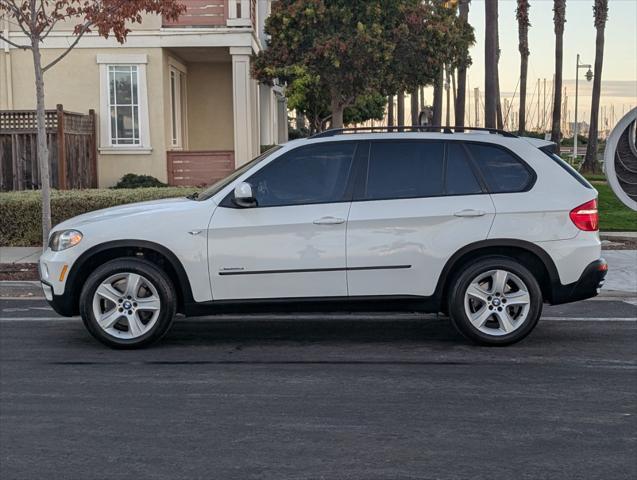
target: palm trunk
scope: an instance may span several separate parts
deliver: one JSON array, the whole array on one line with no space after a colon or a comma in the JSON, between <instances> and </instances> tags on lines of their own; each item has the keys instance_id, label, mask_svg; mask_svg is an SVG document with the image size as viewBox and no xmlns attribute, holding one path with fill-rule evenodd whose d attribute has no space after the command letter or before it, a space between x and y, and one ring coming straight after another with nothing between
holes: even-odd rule
<instances>
[{"instance_id":1,"label":"palm trunk","mask_svg":"<svg viewBox=\"0 0 637 480\"><path fill-rule=\"evenodd\" d=\"M441 68L440 72L435 81L434 86L433 107L433 111L432 126L442 126L443 93L444 75L444 70L445 69Z\"/></svg>"},{"instance_id":2,"label":"palm trunk","mask_svg":"<svg viewBox=\"0 0 637 480\"><path fill-rule=\"evenodd\" d=\"M405 103L404 94L405 93L401 92L397 94L397 125L400 126L404 126L405 124L404 120L405 116L404 114L405 112Z\"/></svg>"},{"instance_id":3,"label":"palm trunk","mask_svg":"<svg viewBox=\"0 0 637 480\"><path fill-rule=\"evenodd\" d=\"M31 43L35 75L36 97L37 154L40 178L42 216L42 241L43 249L47 248L49 234L51 229L51 215L49 153L46 134L44 81L41 60L41 55L39 41L33 38Z\"/></svg>"},{"instance_id":4,"label":"palm trunk","mask_svg":"<svg viewBox=\"0 0 637 480\"><path fill-rule=\"evenodd\" d=\"M457 80L457 95L455 99L455 126L465 126L465 120L466 86L467 71L466 67L463 63L458 69ZM462 22L467 23L468 21L469 7L469 0L462 0L459 5L459 17Z\"/></svg>"},{"instance_id":5,"label":"palm trunk","mask_svg":"<svg viewBox=\"0 0 637 480\"><path fill-rule=\"evenodd\" d=\"M388 126L394 126L395 122L394 113L394 97L395 96L392 95L388 96L388 105L387 109L388 113Z\"/></svg>"},{"instance_id":6,"label":"palm trunk","mask_svg":"<svg viewBox=\"0 0 637 480\"><path fill-rule=\"evenodd\" d=\"M496 125L498 129L503 130L503 114L502 109L500 88L499 79L499 66L500 52L501 54L499 43L499 27L498 14L496 13L495 25L496 49L496 64L495 68L496 86L497 97L496 110Z\"/></svg>"},{"instance_id":7,"label":"palm trunk","mask_svg":"<svg viewBox=\"0 0 637 480\"><path fill-rule=\"evenodd\" d=\"M518 132L523 135L526 130L526 107L527 85L529 51L528 44L528 29L530 25L529 18L529 0L517 0L516 18L518 23L518 32L519 42L518 47L520 54L520 86Z\"/></svg>"},{"instance_id":8,"label":"palm trunk","mask_svg":"<svg viewBox=\"0 0 637 480\"><path fill-rule=\"evenodd\" d=\"M524 134L526 130L526 97L527 85L528 63L528 56L524 55L521 57L520 80L520 101L519 112L519 121L518 130L520 134Z\"/></svg>"},{"instance_id":9,"label":"palm trunk","mask_svg":"<svg viewBox=\"0 0 637 480\"><path fill-rule=\"evenodd\" d=\"M551 139L556 145L556 153L559 153L561 138L561 117L562 95L563 57L563 43L564 21L565 0L555 0L554 4L555 18L555 31L556 35L555 58L555 67L554 96L551 135Z\"/></svg>"},{"instance_id":10,"label":"palm trunk","mask_svg":"<svg viewBox=\"0 0 637 480\"><path fill-rule=\"evenodd\" d=\"M592 95L591 113L588 140L585 159L582 165L582 171L587 172L599 172L599 164L597 160L598 136L598 123L601 86L604 46L604 34L605 24L597 25L596 42L596 49L594 69L594 77Z\"/></svg>"},{"instance_id":11,"label":"palm trunk","mask_svg":"<svg viewBox=\"0 0 637 480\"><path fill-rule=\"evenodd\" d=\"M411 100L411 126L417 126L419 122L419 102L418 98L419 94L419 89L415 88L410 92Z\"/></svg>"},{"instance_id":12,"label":"palm trunk","mask_svg":"<svg viewBox=\"0 0 637 480\"><path fill-rule=\"evenodd\" d=\"M497 23L498 5L497 0L485 0L485 115L484 122L486 128L496 128L497 95L497 44L496 40L497 32Z\"/></svg>"}]
</instances>

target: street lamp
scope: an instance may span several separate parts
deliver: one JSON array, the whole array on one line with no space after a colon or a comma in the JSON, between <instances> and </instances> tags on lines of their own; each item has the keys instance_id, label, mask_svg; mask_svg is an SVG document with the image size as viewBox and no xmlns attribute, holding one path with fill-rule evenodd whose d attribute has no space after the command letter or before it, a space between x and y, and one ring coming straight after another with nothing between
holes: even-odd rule
<instances>
[{"instance_id":1,"label":"street lamp","mask_svg":"<svg viewBox=\"0 0 637 480\"><path fill-rule=\"evenodd\" d=\"M576 80L575 101L574 124L573 154L573 162L577 159L578 126L578 87L579 69L584 68L588 68L585 77L590 83L593 77L593 73L591 70L591 64L580 64L580 56L581 55L577 54L576 69Z\"/></svg>"}]
</instances>

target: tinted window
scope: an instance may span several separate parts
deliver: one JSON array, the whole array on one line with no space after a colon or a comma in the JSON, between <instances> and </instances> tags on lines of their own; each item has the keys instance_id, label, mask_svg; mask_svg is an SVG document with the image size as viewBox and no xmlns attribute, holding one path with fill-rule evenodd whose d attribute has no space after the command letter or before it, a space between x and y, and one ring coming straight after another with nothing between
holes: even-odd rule
<instances>
[{"instance_id":1,"label":"tinted window","mask_svg":"<svg viewBox=\"0 0 637 480\"><path fill-rule=\"evenodd\" d=\"M490 192L495 193L516 192L525 190L529 185L532 179L531 174L525 165L504 149L484 144L466 144L484 177Z\"/></svg>"},{"instance_id":2,"label":"tinted window","mask_svg":"<svg viewBox=\"0 0 637 480\"><path fill-rule=\"evenodd\" d=\"M552 152L552 147L547 148L541 148L540 150L544 153L562 168L570 175L582 185L589 189L593 189L592 185L578 172L575 169L559 156Z\"/></svg>"},{"instance_id":3,"label":"tinted window","mask_svg":"<svg viewBox=\"0 0 637 480\"><path fill-rule=\"evenodd\" d=\"M356 142L339 142L335 143L314 145L296 149L267 165L247 180L253 187L253 192L260 207L336 202L343 200L354 153L356 149Z\"/></svg>"},{"instance_id":4,"label":"tinted window","mask_svg":"<svg viewBox=\"0 0 637 480\"><path fill-rule=\"evenodd\" d=\"M449 142L447 149L447 156L445 182L445 191L447 195L462 195L482 193L482 189L471 167L467 154L462 145L454 142Z\"/></svg>"},{"instance_id":5,"label":"tinted window","mask_svg":"<svg viewBox=\"0 0 637 480\"><path fill-rule=\"evenodd\" d=\"M422 197L441 195L443 191L443 169L444 147L442 142L384 142L372 143L369 160L367 178L366 199L388 199Z\"/></svg>"}]
</instances>

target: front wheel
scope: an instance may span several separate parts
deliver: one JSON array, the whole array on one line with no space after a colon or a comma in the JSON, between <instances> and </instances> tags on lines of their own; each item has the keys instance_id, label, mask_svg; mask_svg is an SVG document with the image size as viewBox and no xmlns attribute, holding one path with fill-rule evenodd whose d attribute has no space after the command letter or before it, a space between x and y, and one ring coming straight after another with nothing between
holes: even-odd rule
<instances>
[{"instance_id":1,"label":"front wheel","mask_svg":"<svg viewBox=\"0 0 637 480\"><path fill-rule=\"evenodd\" d=\"M536 279L526 267L507 257L488 257L478 261L456 276L451 287L449 299L449 311L452 322L458 331L471 340L484 345L507 345L520 341L530 333L536 325L541 315L543 302L541 290Z\"/></svg>"},{"instance_id":2,"label":"front wheel","mask_svg":"<svg viewBox=\"0 0 637 480\"><path fill-rule=\"evenodd\" d=\"M158 340L166 333L173 321L176 311L176 299L173 286L169 278L164 272L148 261L137 259L127 258L110 261L99 267L87 279L80 296L80 314L87 329L97 340L113 348L141 348Z\"/></svg>"}]
</instances>

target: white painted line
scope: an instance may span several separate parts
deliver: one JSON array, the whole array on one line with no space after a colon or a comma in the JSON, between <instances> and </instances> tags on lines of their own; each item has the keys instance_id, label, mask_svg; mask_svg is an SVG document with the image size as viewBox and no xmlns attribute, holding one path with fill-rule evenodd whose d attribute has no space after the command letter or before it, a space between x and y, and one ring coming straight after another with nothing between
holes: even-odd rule
<instances>
[{"instance_id":1,"label":"white painted line","mask_svg":"<svg viewBox=\"0 0 637 480\"><path fill-rule=\"evenodd\" d=\"M599 318L579 317L542 317L539 321L560 321L583 322L637 322L637 318L633 317ZM81 321L81 317L1 317L0 322L40 322ZM200 322L208 320L210 321L219 320L235 320L239 322L243 319L234 317L229 318L223 314L217 317L204 319L200 317L181 319L182 320L194 320ZM288 317L278 317L274 316L266 318L269 320L293 320ZM300 320L311 320L314 318L306 317L300 317ZM366 319L359 317L348 319L355 320ZM254 319L249 316L244 319ZM327 317L321 316L321 320ZM263 320L262 316L260 319Z\"/></svg>"}]
</instances>

